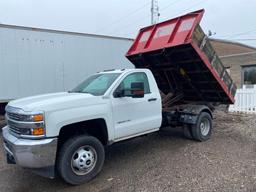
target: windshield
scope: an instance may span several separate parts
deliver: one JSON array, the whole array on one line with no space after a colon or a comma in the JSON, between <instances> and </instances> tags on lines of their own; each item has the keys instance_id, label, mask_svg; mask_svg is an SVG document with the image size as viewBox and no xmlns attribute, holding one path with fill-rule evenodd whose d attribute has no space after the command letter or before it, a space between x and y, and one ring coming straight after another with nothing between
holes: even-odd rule
<instances>
[{"instance_id":1,"label":"windshield","mask_svg":"<svg viewBox=\"0 0 256 192\"><path fill-rule=\"evenodd\" d=\"M97 74L89 77L81 83L71 91L70 92L89 93L93 95L98 96L103 95L112 84L117 78L120 74L121 73L107 73L103 74Z\"/></svg>"}]
</instances>

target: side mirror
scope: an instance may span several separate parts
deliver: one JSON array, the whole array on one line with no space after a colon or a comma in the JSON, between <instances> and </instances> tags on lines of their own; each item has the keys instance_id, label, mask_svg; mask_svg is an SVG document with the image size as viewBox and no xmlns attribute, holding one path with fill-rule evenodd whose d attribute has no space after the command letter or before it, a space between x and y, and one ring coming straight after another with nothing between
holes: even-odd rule
<instances>
[{"instance_id":1,"label":"side mirror","mask_svg":"<svg viewBox=\"0 0 256 192\"><path fill-rule=\"evenodd\" d=\"M115 98L119 98L124 97L124 90L118 90L114 92L114 96Z\"/></svg>"},{"instance_id":2,"label":"side mirror","mask_svg":"<svg viewBox=\"0 0 256 192\"><path fill-rule=\"evenodd\" d=\"M139 98L143 98L144 96L144 83L142 82L132 82L131 85L131 89L118 89L115 91L113 96L116 98L126 97Z\"/></svg>"},{"instance_id":3,"label":"side mirror","mask_svg":"<svg viewBox=\"0 0 256 192\"><path fill-rule=\"evenodd\" d=\"M130 91L131 95L129 95L133 98L143 98L144 96L144 83L142 82L132 82L131 85L131 89Z\"/></svg>"}]
</instances>

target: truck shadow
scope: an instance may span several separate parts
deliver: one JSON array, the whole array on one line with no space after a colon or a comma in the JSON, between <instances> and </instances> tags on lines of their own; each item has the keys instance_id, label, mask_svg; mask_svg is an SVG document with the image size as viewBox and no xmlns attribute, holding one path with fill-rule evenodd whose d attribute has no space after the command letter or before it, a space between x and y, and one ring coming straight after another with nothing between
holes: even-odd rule
<instances>
[{"instance_id":1,"label":"truck shadow","mask_svg":"<svg viewBox=\"0 0 256 192\"><path fill-rule=\"evenodd\" d=\"M170 149L170 146L174 151L178 150L178 148L182 147L182 144L177 144L178 141L184 141L186 140L184 136L182 131L178 129L170 129L164 128L164 129L158 132L153 133L128 140L117 143L110 146L106 149L106 163L109 159L109 161L116 160L120 158L122 159L126 159L131 156L135 156L139 157L141 156L137 154L141 152L145 153L147 152L151 153L153 148L156 151L160 151L164 149Z\"/></svg>"},{"instance_id":2,"label":"truck shadow","mask_svg":"<svg viewBox=\"0 0 256 192\"><path fill-rule=\"evenodd\" d=\"M73 192L82 190L89 191L111 191L113 183L111 180L126 177L132 177L138 171L142 171L151 166L150 159L157 162L161 158L167 154L165 152L178 153L183 146L190 142L194 142L185 139L181 130L175 129L163 129L162 131L139 137L114 144L106 148L106 156L103 171L94 179L89 183L79 186L72 186L65 184L59 177L53 180L41 177L34 174L29 171L18 167L10 166L6 169L0 170L0 189L7 192L10 191L14 192L45 191L49 192L54 191L68 191L72 190ZM148 161L148 165L144 163Z\"/></svg>"}]
</instances>

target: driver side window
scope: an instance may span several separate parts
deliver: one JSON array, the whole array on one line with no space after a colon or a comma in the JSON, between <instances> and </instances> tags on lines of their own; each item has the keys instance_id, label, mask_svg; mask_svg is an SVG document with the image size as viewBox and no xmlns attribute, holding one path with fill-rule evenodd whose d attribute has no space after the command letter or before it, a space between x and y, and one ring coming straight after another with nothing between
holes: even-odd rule
<instances>
[{"instance_id":1,"label":"driver side window","mask_svg":"<svg viewBox=\"0 0 256 192\"><path fill-rule=\"evenodd\" d=\"M150 91L147 75L145 73L141 72L135 72L137 73L133 73L124 78L125 79L121 82L116 91L120 91L123 90L126 94L130 94L129 93L131 89L131 84L134 82L143 82L144 84L144 92L145 94L150 93Z\"/></svg>"}]
</instances>

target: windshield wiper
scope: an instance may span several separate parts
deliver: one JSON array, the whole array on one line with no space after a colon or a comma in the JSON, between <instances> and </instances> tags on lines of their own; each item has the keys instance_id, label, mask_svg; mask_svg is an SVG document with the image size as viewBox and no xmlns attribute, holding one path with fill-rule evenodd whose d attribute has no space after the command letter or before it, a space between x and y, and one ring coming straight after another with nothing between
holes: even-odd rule
<instances>
[{"instance_id":1,"label":"windshield wiper","mask_svg":"<svg viewBox=\"0 0 256 192\"><path fill-rule=\"evenodd\" d=\"M79 93L84 93L94 95L92 93L88 92L81 92Z\"/></svg>"},{"instance_id":2,"label":"windshield wiper","mask_svg":"<svg viewBox=\"0 0 256 192\"><path fill-rule=\"evenodd\" d=\"M92 93L83 91L68 91L68 93L84 93L94 95Z\"/></svg>"},{"instance_id":3,"label":"windshield wiper","mask_svg":"<svg viewBox=\"0 0 256 192\"><path fill-rule=\"evenodd\" d=\"M84 93L81 91L68 91L68 93Z\"/></svg>"}]
</instances>

